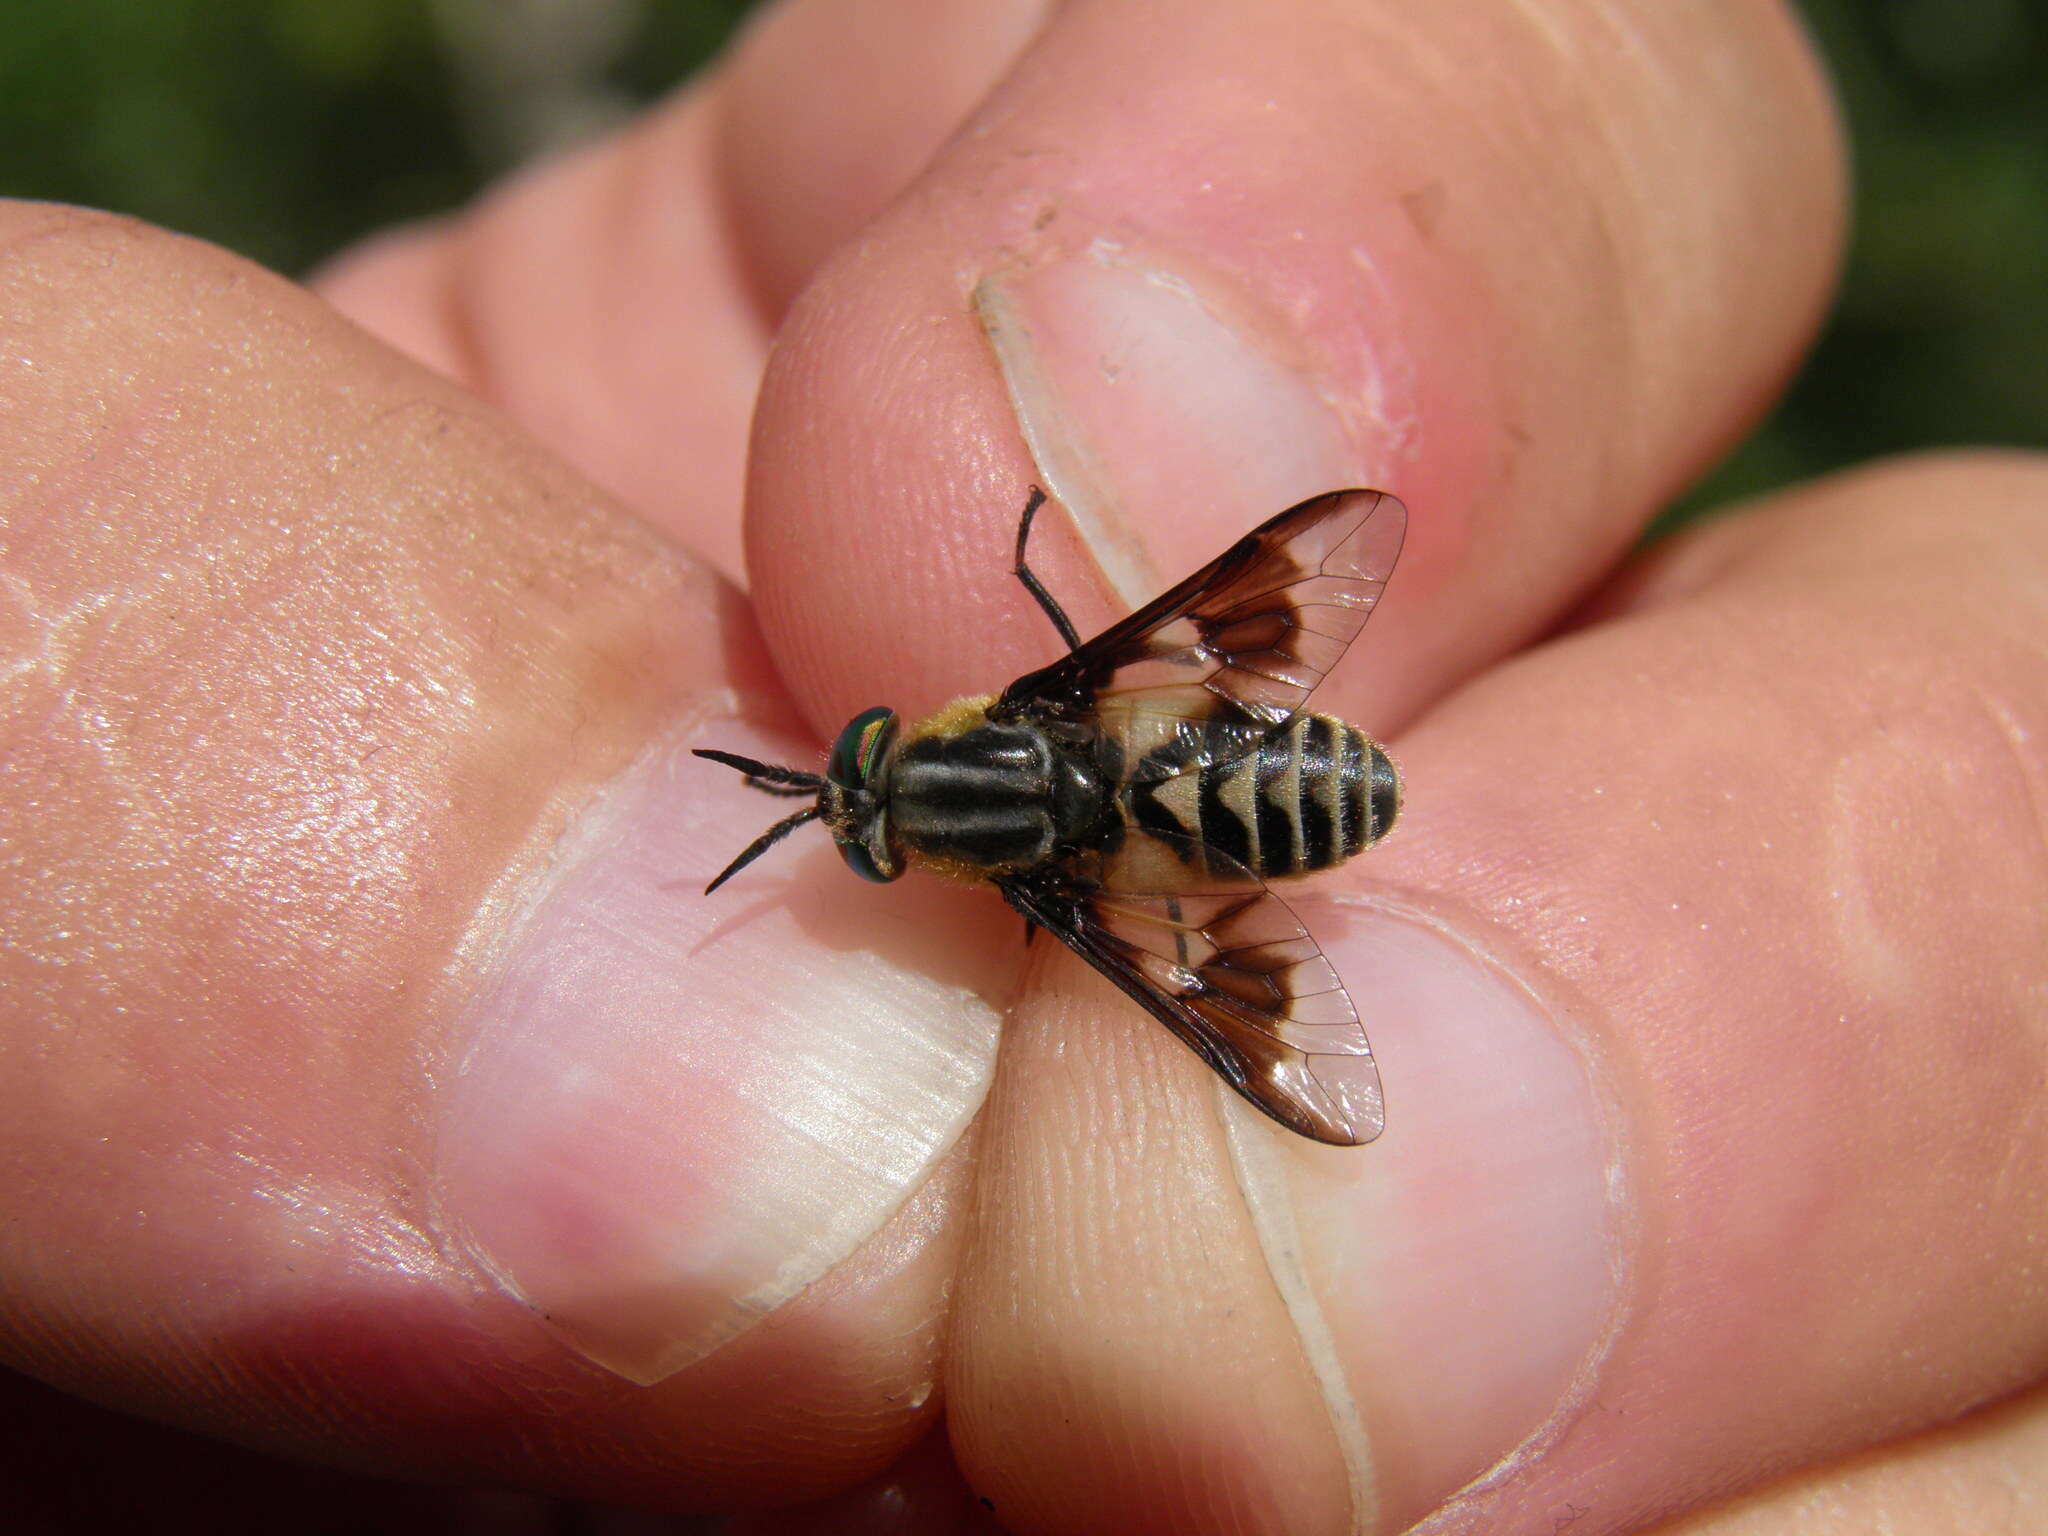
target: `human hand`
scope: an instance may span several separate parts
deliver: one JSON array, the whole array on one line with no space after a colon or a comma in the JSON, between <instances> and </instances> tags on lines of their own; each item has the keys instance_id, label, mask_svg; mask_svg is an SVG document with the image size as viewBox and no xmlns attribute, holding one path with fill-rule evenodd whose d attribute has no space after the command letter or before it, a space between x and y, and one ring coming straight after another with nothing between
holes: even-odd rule
<instances>
[{"instance_id":1,"label":"human hand","mask_svg":"<svg viewBox=\"0 0 2048 1536\"><path fill-rule=\"evenodd\" d=\"M958 1529L986 1498L1016 1532L1395 1529L1510 1458L1438 1517L1441 1530L1610 1532L1942 1420L2039 1378L2048 1304L2027 1266L2040 1238L2040 467L1989 457L1880 466L1714 523L1612 573L1655 509L1769 401L1823 303L1838 244L1840 156L1811 60L1774 7L1175 12L809 5L774 12L717 74L627 136L533 171L459 221L373 246L327 276L330 301L511 414L524 432L227 257L112 223L22 208L8 218L10 625L6 1338L14 1364L85 1395L234 1438L365 1469L684 1509L832 1499L750 1530ZM1087 632L1303 494L1358 482L1401 493L1415 522L1384 612L1317 702L1395 740L1410 794L1401 835L1296 901L1359 998L1389 1085L1390 1129L1370 1150L1326 1152L1246 1124L1193 1060L1087 971L1018 943L1002 906L922 883L856 886L816 837L706 902L696 890L774 811L690 745L801 760L860 706L922 710L1049 659L1044 623L1006 573L1021 488L1045 475L1074 518L1046 523L1042 570ZM1893 1511L2042 1433L2022 1406L1968 1437L1874 1455L1841 1493ZM547 452L566 456L699 558L654 538Z\"/></svg>"}]
</instances>

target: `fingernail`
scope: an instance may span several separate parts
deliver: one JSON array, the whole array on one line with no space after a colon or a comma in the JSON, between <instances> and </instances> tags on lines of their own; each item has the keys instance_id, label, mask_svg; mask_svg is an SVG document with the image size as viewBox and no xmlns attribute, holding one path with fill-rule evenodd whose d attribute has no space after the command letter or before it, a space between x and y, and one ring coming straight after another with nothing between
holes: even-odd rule
<instances>
[{"instance_id":1,"label":"fingernail","mask_svg":"<svg viewBox=\"0 0 2048 1536\"><path fill-rule=\"evenodd\" d=\"M687 755L698 744L809 768L817 749L754 729L728 708L706 707L679 737L653 751L579 816L500 958L445 1093L438 1144L437 1211L448 1236L586 1357L638 1383L662 1379L727 1342L851 1254L916 1190L978 1109L992 1072L1008 932L997 903L964 910L954 893L917 881L880 889L854 879L819 828L805 827L710 898L701 888L741 847L798 803L754 792L731 770Z\"/></svg>"},{"instance_id":2,"label":"fingernail","mask_svg":"<svg viewBox=\"0 0 2048 1536\"><path fill-rule=\"evenodd\" d=\"M1155 596L1161 581L1225 548L1255 524L1310 496L1347 485L1376 485L1402 450L1404 371L1352 357L1347 366L1367 376L1337 389L1310 344L1286 318L1219 274L1132 247L1099 241L1079 255L991 272L976 287L976 308L1041 477L1069 513L1120 597L1134 606Z\"/></svg>"},{"instance_id":3,"label":"fingernail","mask_svg":"<svg viewBox=\"0 0 2048 1536\"><path fill-rule=\"evenodd\" d=\"M1275 1134L1251 1111L1226 1110L1233 1158L1276 1282L1291 1311L1350 1467L1360 1531L1401 1530L1562 1422L1579 1397L1612 1329L1624 1261L1619 1152L1586 1055L1531 990L1447 928L1364 901L1305 898L1296 903L1359 1002L1386 1085L1386 1132L1365 1149L1320 1148Z\"/></svg>"}]
</instances>

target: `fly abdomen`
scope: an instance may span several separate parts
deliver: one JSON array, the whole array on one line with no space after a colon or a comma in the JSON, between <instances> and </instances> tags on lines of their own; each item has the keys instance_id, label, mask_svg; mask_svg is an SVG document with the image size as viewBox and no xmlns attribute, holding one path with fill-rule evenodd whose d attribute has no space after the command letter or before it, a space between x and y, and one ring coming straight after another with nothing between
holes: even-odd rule
<instances>
[{"instance_id":1,"label":"fly abdomen","mask_svg":"<svg viewBox=\"0 0 2048 1536\"><path fill-rule=\"evenodd\" d=\"M1138 828L1196 842L1263 877L1278 877L1318 870L1342 862L1384 836L1398 816L1400 789L1397 771L1379 745L1357 728L1331 717L1303 713L1263 740L1256 750L1219 765L1199 767L1163 780L1135 783L1129 789L1131 815Z\"/></svg>"}]
</instances>

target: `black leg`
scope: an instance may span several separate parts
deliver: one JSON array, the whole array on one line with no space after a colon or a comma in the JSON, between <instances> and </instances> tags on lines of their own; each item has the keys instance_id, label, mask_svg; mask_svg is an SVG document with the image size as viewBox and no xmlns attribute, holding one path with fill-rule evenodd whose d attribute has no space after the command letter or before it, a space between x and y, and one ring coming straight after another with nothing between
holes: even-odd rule
<instances>
[{"instance_id":1,"label":"black leg","mask_svg":"<svg viewBox=\"0 0 2048 1536\"><path fill-rule=\"evenodd\" d=\"M777 823L752 843L706 886L705 895L711 894L744 868L797 828L819 817L820 813L816 805L799 811Z\"/></svg>"},{"instance_id":2,"label":"black leg","mask_svg":"<svg viewBox=\"0 0 2048 1536\"><path fill-rule=\"evenodd\" d=\"M1055 627L1070 652L1078 650L1081 644L1077 632L1063 611L1028 566L1026 552L1032 521L1037 510L1046 500L1045 492L1034 484L1030 491L1020 524L1013 573L1023 584Z\"/></svg>"},{"instance_id":3,"label":"black leg","mask_svg":"<svg viewBox=\"0 0 2048 1536\"><path fill-rule=\"evenodd\" d=\"M815 786L799 783L775 783L756 775L748 774L743 780L748 786L772 795L789 797L816 794Z\"/></svg>"},{"instance_id":4,"label":"black leg","mask_svg":"<svg viewBox=\"0 0 2048 1536\"><path fill-rule=\"evenodd\" d=\"M724 764L742 773L749 786L773 795L796 795L816 792L824 786L825 780L819 775L761 762L739 755L715 749L693 749L693 755Z\"/></svg>"}]
</instances>

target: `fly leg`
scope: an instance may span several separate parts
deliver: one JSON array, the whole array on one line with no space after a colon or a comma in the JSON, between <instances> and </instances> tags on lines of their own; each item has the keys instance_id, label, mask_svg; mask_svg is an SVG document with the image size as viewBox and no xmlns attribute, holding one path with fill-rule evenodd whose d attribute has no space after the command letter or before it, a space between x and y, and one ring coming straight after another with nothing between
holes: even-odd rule
<instances>
[{"instance_id":1,"label":"fly leg","mask_svg":"<svg viewBox=\"0 0 2048 1536\"><path fill-rule=\"evenodd\" d=\"M1021 519L1017 540L1013 573L1023 584L1056 629L1070 652L1079 650L1081 644L1078 634L1062 609L1029 567L1025 556L1031 527L1036 511L1047 499L1042 489L1034 485L1030 491Z\"/></svg>"}]
</instances>

